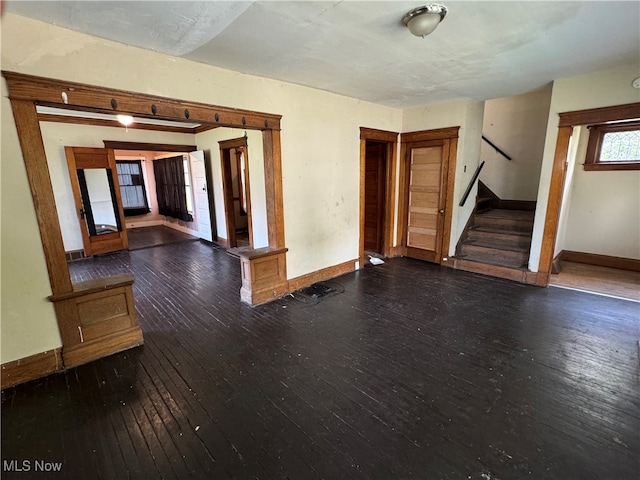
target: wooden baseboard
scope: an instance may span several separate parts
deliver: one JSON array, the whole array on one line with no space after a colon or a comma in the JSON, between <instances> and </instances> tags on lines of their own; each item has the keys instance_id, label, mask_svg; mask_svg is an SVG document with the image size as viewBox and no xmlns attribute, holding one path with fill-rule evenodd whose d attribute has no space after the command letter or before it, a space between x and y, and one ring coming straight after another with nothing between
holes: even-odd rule
<instances>
[{"instance_id":1,"label":"wooden baseboard","mask_svg":"<svg viewBox=\"0 0 640 480\"><path fill-rule=\"evenodd\" d=\"M289 293L309 286L315 283L337 277L355 270L355 264L359 259L354 259L342 263L300 276L293 279L289 280Z\"/></svg>"},{"instance_id":2,"label":"wooden baseboard","mask_svg":"<svg viewBox=\"0 0 640 480\"><path fill-rule=\"evenodd\" d=\"M640 260L627 258L603 255L563 250L557 257L560 261L564 261L587 264L592 265L619 269L640 272Z\"/></svg>"},{"instance_id":3,"label":"wooden baseboard","mask_svg":"<svg viewBox=\"0 0 640 480\"><path fill-rule=\"evenodd\" d=\"M501 278L522 283L539 286L547 286L548 280L545 276L538 273L527 270L518 269L487 264L451 257L448 266L453 268L494 277Z\"/></svg>"},{"instance_id":4,"label":"wooden baseboard","mask_svg":"<svg viewBox=\"0 0 640 480\"><path fill-rule=\"evenodd\" d=\"M56 349L43 352L20 359L2 364L1 367L1 389L3 389L48 375L63 370L63 365L61 348Z\"/></svg>"},{"instance_id":5,"label":"wooden baseboard","mask_svg":"<svg viewBox=\"0 0 640 480\"><path fill-rule=\"evenodd\" d=\"M64 348L63 352L63 356L65 368L71 368L105 356L120 352L144 344L142 330L137 325L126 330L114 333L95 340Z\"/></svg>"},{"instance_id":6,"label":"wooden baseboard","mask_svg":"<svg viewBox=\"0 0 640 480\"><path fill-rule=\"evenodd\" d=\"M220 247L227 248L229 247L229 243L227 239L222 237L217 236L213 241L213 243L215 243L219 245Z\"/></svg>"}]
</instances>

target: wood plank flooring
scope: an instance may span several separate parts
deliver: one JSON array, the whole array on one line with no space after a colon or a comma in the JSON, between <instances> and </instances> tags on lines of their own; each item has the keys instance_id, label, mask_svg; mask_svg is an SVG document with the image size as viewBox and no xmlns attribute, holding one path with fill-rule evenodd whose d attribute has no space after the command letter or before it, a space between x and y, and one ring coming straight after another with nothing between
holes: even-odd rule
<instances>
[{"instance_id":1,"label":"wood plank flooring","mask_svg":"<svg viewBox=\"0 0 640 480\"><path fill-rule=\"evenodd\" d=\"M291 296L253 309L239 303L239 261L222 250L198 241L104 256L70 265L75 281L125 271L134 274L136 307L145 336L144 346L2 392L2 478L109 479L412 479L637 479L640 473L640 368L639 364L640 310L637 303L555 288L543 289L400 258L341 277L332 282L340 292L313 304ZM35 461L62 462L61 472L34 472ZM6 471L26 460L31 468L29 472Z\"/></svg>"},{"instance_id":2,"label":"wood plank flooring","mask_svg":"<svg viewBox=\"0 0 640 480\"><path fill-rule=\"evenodd\" d=\"M552 274L550 277L550 285L592 292L624 298L640 302L640 272L631 271L564 261L562 263L562 271L558 274Z\"/></svg>"},{"instance_id":3,"label":"wood plank flooring","mask_svg":"<svg viewBox=\"0 0 640 480\"><path fill-rule=\"evenodd\" d=\"M193 241L198 240L198 237L193 236L178 230L162 225L154 226L134 228L127 229L127 233L129 245L129 250L136 250L189 241Z\"/></svg>"}]
</instances>

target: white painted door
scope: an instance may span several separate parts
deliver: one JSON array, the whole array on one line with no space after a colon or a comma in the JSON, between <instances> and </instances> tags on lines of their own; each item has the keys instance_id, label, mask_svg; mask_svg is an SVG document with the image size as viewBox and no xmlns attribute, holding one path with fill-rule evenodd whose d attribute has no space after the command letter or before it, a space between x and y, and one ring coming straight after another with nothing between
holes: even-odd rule
<instances>
[{"instance_id":1,"label":"white painted door","mask_svg":"<svg viewBox=\"0 0 640 480\"><path fill-rule=\"evenodd\" d=\"M199 237L208 241L212 241L212 232L210 216L210 209L205 165L204 150L193 152L189 154L191 169L193 181L195 208Z\"/></svg>"}]
</instances>

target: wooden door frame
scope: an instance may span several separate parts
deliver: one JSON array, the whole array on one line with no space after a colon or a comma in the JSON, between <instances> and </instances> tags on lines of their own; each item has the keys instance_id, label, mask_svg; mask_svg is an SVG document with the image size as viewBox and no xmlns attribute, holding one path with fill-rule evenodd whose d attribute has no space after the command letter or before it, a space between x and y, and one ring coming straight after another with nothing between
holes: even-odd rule
<instances>
[{"instance_id":1,"label":"wooden door frame","mask_svg":"<svg viewBox=\"0 0 640 480\"><path fill-rule=\"evenodd\" d=\"M628 104L575 111L559 113L558 132L552 169L543 231L541 251L538 266L538 271L534 283L541 286L547 286L550 278L562 204L562 198L565 184L570 140L574 127L640 117L640 102Z\"/></svg>"},{"instance_id":2,"label":"wooden door frame","mask_svg":"<svg viewBox=\"0 0 640 480\"><path fill-rule=\"evenodd\" d=\"M250 191L249 166L248 161L248 146L247 137L241 137L227 140L219 141L222 178L222 185L223 201L225 213L225 220L227 228L227 246L233 247L237 246L235 214L235 206L233 196L231 162L236 161L231 157L230 150L243 149L243 162L245 173L245 181L247 201L247 207L246 211L248 224L248 231L250 246L253 249L253 236Z\"/></svg>"},{"instance_id":3,"label":"wooden door frame","mask_svg":"<svg viewBox=\"0 0 640 480\"><path fill-rule=\"evenodd\" d=\"M398 133L364 127L360 127L360 185L359 200L360 204L359 217L360 224L359 239L359 256L361 265L365 263L364 250L365 195L366 141L373 141L386 144L385 186L385 194L383 212L383 248L382 255L389 257L396 256L394 242L396 176L397 164L397 143Z\"/></svg>"},{"instance_id":4,"label":"wooden door frame","mask_svg":"<svg viewBox=\"0 0 640 480\"><path fill-rule=\"evenodd\" d=\"M76 216L78 220L83 241L85 256L89 256L117 251L113 249L115 243L119 243L123 250L128 249L128 241L126 225L117 170L115 155L113 149L105 148L104 149L96 148L65 146L65 151L74 201L77 209ZM107 150L108 167L111 171L112 179L113 183L110 187L112 197L116 202L117 212L120 231L98 236L100 240L106 240L106 242L101 241L97 243L93 241L86 223L78 208L79 205L83 205L82 209L86 209L81 196L77 169L76 153L90 153ZM102 245L102 248L95 247Z\"/></svg>"},{"instance_id":5,"label":"wooden door frame","mask_svg":"<svg viewBox=\"0 0 640 480\"><path fill-rule=\"evenodd\" d=\"M400 189L398 211L398 253L405 256L407 251L408 209L409 165L406 159L412 144L430 141L442 141L448 143L448 153L443 157L442 172L442 186L445 190L444 195L445 199L444 206L445 211L439 257L436 263L448 263L444 259L449 257L449 253L453 211L454 207L454 192L459 126L438 129L401 133L401 143L399 185Z\"/></svg>"},{"instance_id":6,"label":"wooden door frame","mask_svg":"<svg viewBox=\"0 0 640 480\"><path fill-rule=\"evenodd\" d=\"M48 165L36 105L44 105L76 110L104 113L120 113L149 118L199 123L206 127L225 127L262 130L263 139L268 235L269 248L285 253L280 132L281 115L264 113L218 106L61 80L3 71L2 74L6 81L13 114L31 193L45 258L50 285L54 296L60 296L74 292L74 287L70 278ZM59 327L62 328L60 314L56 311Z\"/></svg>"}]
</instances>

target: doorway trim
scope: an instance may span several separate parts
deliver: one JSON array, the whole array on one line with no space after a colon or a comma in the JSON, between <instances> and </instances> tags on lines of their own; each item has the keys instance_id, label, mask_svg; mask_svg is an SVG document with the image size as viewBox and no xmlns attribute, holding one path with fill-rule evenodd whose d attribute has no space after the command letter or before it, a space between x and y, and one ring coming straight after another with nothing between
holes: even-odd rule
<instances>
[{"instance_id":1,"label":"doorway trim","mask_svg":"<svg viewBox=\"0 0 640 480\"><path fill-rule=\"evenodd\" d=\"M269 249L264 254L272 257L280 267L276 275L257 279L243 274L243 288L251 293L257 280L261 280L261 291L281 291L286 283L286 268L280 136L280 115L224 107L29 75L2 71L7 87L40 235L52 294L49 298L54 304L55 314L62 340L62 355L65 366L77 365L143 343L142 332L136 321L132 289L133 279L129 275L109 277L74 285L70 277L37 110L37 105L103 113L122 113L140 117L199 123L206 128L222 126L263 131L263 141ZM123 320L117 325L127 327L87 342L83 340L81 327L86 324L87 309L79 309L78 304L93 301L102 302L95 294L98 290L102 296L118 297L105 310L104 306L93 308L103 316L124 311ZM253 304L257 303L252 295L249 300ZM126 300L126 307L120 304Z\"/></svg>"},{"instance_id":2,"label":"doorway trim","mask_svg":"<svg viewBox=\"0 0 640 480\"><path fill-rule=\"evenodd\" d=\"M232 158L230 153L231 149L243 149L243 161L246 178L245 179L245 193L247 197L246 201L247 211L248 231L250 247L253 248L253 229L252 224L249 173L248 158L248 146L247 137L242 137L219 141L222 178L222 184L223 202L227 232L226 247L237 247L235 212L235 201L233 198L233 184L231 163L238 160Z\"/></svg>"},{"instance_id":3,"label":"doorway trim","mask_svg":"<svg viewBox=\"0 0 640 480\"><path fill-rule=\"evenodd\" d=\"M454 191L456 170L457 148L460 126L405 133L401 133L401 147L399 172L398 237L399 246L397 248L400 255L406 255L407 229L409 165L406 159L408 152L408 144L420 142L439 140L448 141L448 154L443 161L443 168L447 168L444 177L447 181L443 183L443 188L446 188L445 197L445 210L440 255L436 263L448 265L449 251L451 239L453 208L454 210Z\"/></svg>"},{"instance_id":4,"label":"doorway trim","mask_svg":"<svg viewBox=\"0 0 640 480\"><path fill-rule=\"evenodd\" d=\"M383 255L389 257L396 256L394 233L396 205L397 151L398 133L364 127L360 127L360 181L359 202L360 206L359 215L359 257L361 265L365 263L364 252L365 193L366 141L374 141L386 144L385 189L385 196L383 210L384 214L383 225Z\"/></svg>"},{"instance_id":5,"label":"doorway trim","mask_svg":"<svg viewBox=\"0 0 640 480\"><path fill-rule=\"evenodd\" d=\"M551 176L545 217L540 256L535 284L547 287L550 278L562 204L562 198L565 185L570 138L574 127L584 125L622 120L640 117L640 102L634 103L559 113L558 130Z\"/></svg>"}]
</instances>

